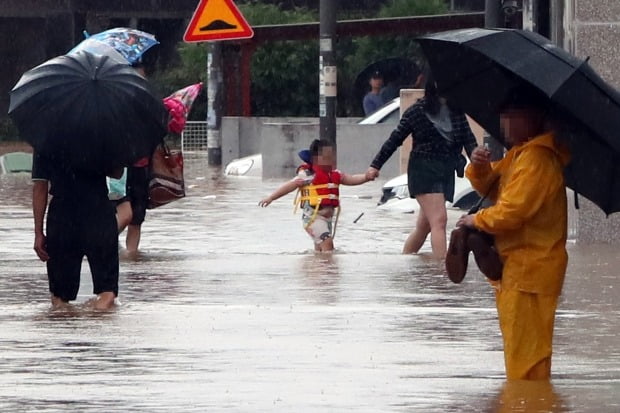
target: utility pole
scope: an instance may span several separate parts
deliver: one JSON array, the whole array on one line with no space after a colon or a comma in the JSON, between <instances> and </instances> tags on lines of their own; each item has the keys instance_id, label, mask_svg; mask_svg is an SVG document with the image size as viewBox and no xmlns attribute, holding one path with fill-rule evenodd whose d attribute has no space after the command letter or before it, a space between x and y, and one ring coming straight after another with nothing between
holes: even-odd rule
<instances>
[{"instance_id":1,"label":"utility pole","mask_svg":"<svg viewBox=\"0 0 620 413\"><path fill-rule=\"evenodd\" d=\"M319 65L319 105L320 127L320 137L331 142L336 145L336 109L337 87L337 70L335 58L336 17L337 11L337 1L333 0L320 0L320 37L319 44L320 48Z\"/></svg>"},{"instance_id":2,"label":"utility pole","mask_svg":"<svg viewBox=\"0 0 620 413\"><path fill-rule=\"evenodd\" d=\"M501 5L502 7L502 0L486 0L485 5L485 28L499 28L504 27L504 20Z\"/></svg>"},{"instance_id":3,"label":"utility pole","mask_svg":"<svg viewBox=\"0 0 620 413\"><path fill-rule=\"evenodd\" d=\"M523 13L523 30L529 30L534 32L538 32L537 21L538 16L537 15L537 5L535 0L523 0L523 7L522 5Z\"/></svg>"},{"instance_id":4,"label":"utility pole","mask_svg":"<svg viewBox=\"0 0 620 413\"><path fill-rule=\"evenodd\" d=\"M222 48L221 43L216 41L209 43L209 48L207 65L208 85L207 93L208 101L207 126L207 148L208 164L212 166L220 166L222 161L221 144L221 119L223 111L223 91Z\"/></svg>"},{"instance_id":5,"label":"utility pole","mask_svg":"<svg viewBox=\"0 0 620 413\"><path fill-rule=\"evenodd\" d=\"M485 7L485 28L498 28L505 27L505 19L502 7L503 0L486 0ZM491 160L496 161L503 158L504 149L496 137L493 137L488 134L485 134L484 139L484 144L487 146L491 153Z\"/></svg>"}]
</instances>

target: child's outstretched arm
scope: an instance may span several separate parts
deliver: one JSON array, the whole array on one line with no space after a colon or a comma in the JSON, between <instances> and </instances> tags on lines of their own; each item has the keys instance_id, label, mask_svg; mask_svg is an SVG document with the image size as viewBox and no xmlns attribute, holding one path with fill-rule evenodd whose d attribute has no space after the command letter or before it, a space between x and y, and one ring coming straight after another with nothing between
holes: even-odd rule
<instances>
[{"instance_id":1,"label":"child's outstretched arm","mask_svg":"<svg viewBox=\"0 0 620 413\"><path fill-rule=\"evenodd\" d=\"M267 207L270 203L302 186L304 181L296 178L283 184L270 195L266 198L262 199L259 203L259 206L263 207Z\"/></svg>"},{"instance_id":2,"label":"child's outstretched arm","mask_svg":"<svg viewBox=\"0 0 620 413\"><path fill-rule=\"evenodd\" d=\"M343 174L341 178L341 183L344 185L354 186L355 185L361 185L376 178L367 172L368 173L362 174L355 174L351 175L347 174Z\"/></svg>"}]
</instances>

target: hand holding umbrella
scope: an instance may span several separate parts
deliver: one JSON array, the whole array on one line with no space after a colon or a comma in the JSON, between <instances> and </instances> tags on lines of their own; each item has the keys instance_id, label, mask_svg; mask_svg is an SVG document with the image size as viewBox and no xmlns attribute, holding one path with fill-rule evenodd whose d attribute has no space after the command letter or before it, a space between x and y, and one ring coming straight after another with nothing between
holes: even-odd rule
<instances>
[{"instance_id":1,"label":"hand holding umbrella","mask_svg":"<svg viewBox=\"0 0 620 413\"><path fill-rule=\"evenodd\" d=\"M547 100L545 104L563 126L570 125L570 130L562 130L561 136L569 146L572 158L565 170L566 184L595 203L608 214L620 211L620 168L616 167L620 162L620 93L600 78L587 62L570 54L536 33L519 30L464 29L425 36L417 39L427 58L441 94L464 111L496 138L500 138L499 116L503 103L512 96L536 94Z\"/></svg>"}]
</instances>

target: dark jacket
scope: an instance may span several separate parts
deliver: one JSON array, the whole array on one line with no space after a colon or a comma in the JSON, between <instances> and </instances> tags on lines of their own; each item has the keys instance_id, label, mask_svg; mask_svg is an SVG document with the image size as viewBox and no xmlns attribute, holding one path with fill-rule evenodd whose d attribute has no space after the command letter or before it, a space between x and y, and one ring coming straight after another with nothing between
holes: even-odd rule
<instances>
[{"instance_id":1,"label":"dark jacket","mask_svg":"<svg viewBox=\"0 0 620 413\"><path fill-rule=\"evenodd\" d=\"M375 169L380 169L407 137L411 133L415 142L410 155L411 158L422 158L455 162L464 147L469 156L478 144L470 128L465 114L455 110L451 110L452 134L453 142L451 143L441 135L426 115L424 107L425 100L421 99L405 111L398 126L394 129L377 154L371 164Z\"/></svg>"}]
</instances>

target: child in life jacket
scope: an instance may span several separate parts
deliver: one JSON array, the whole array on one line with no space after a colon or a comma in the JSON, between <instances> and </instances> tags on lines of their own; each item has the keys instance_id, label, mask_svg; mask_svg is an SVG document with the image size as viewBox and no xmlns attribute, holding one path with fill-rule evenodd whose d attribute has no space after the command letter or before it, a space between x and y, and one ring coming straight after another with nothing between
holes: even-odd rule
<instances>
[{"instance_id":1,"label":"child in life jacket","mask_svg":"<svg viewBox=\"0 0 620 413\"><path fill-rule=\"evenodd\" d=\"M333 240L340 206L339 195L339 185L359 185L374 179L374 177L364 174L347 175L333 168L335 161L335 151L332 143L317 139L312 142L309 151L301 151L299 155L306 162L298 167L296 177L282 185L270 195L259 202L259 206L266 207L275 200L299 188L295 202L302 210L302 220L306 231L314 241L315 251L326 252L334 250Z\"/></svg>"}]
</instances>

